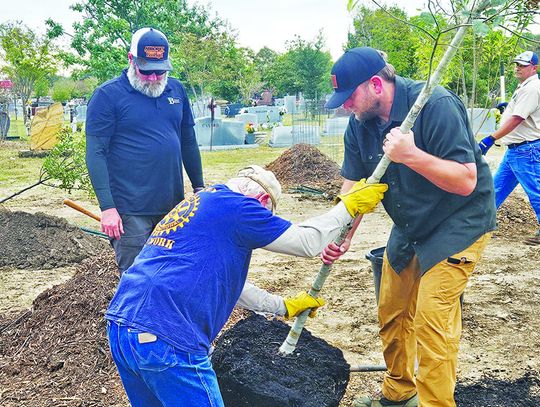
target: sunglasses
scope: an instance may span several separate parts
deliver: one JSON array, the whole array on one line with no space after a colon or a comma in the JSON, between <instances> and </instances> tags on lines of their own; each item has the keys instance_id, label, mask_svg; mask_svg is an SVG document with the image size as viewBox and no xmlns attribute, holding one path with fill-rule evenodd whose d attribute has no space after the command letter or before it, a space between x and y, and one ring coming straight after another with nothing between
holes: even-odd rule
<instances>
[{"instance_id":1,"label":"sunglasses","mask_svg":"<svg viewBox=\"0 0 540 407\"><path fill-rule=\"evenodd\" d=\"M154 74L157 76L160 76L166 73L168 71L164 70L144 70L139 68L140 75L141 74L147 76Z\"/></svg>"}]
</instances>

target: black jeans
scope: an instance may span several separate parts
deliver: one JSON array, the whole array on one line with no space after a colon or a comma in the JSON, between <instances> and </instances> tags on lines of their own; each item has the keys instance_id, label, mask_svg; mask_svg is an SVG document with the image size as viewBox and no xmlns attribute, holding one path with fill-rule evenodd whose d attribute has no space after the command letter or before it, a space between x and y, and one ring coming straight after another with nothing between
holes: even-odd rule
<instances>
[{"instance_id":1,"label":"black jeans","mask_svg":"<svg viewBox=\"0 0 540 407\"><path fill-rule=\"evenodd\" d=\"M124 232L120 239L111 239L110 241L115 253L116 261L121 273L128 269L133 263L136 257L139 253L152 232L155 226L160 222L164 215L129 215L121 214Z\"/></svg>"}]
</instances>

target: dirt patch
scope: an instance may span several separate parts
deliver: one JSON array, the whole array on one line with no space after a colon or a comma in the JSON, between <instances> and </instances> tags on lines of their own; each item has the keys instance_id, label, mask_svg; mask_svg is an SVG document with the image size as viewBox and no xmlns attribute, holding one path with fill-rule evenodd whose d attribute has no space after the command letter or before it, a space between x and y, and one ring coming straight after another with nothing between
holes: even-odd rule
<instances>
[{"instance_id":1,"label":"dirt patch","mask_svg":"<svg viewBox=\"0 0 540 407\"><path fill-rule=\"evenodd\" d=\"M77 263L108 246L104 240L89 235L83 232L63 219L40 213L32 214L19 211L11 211L0 209L0 251L2 255L0 259L0 267L10 267L30 269L51 269Z\"/></svg>"},{"instance_id":2,"label":"dirt patch","mask_svg":"<svg viewBox=\"0 0 540 407\"><path fill-rule=\"evenodd\" d=\"M498 229L494 235L500 237L515 237L522 238L534 234L538 229L538 223L536 215L527 199L513 192L500 207L497 212L497 219Z\"/></svg>"},{"instance_id":3,"label":"dirt patch","mask_svg":"<svg viewBox=\"0 0 540 407\"><path fill-rule=\"evenodd\" d=\"M35 299L32 311L24 313L10 321L0 318L4 324L0 328L0 404L7 407L24 406L111 406L125 403L126 399L108 350L104 313L113 294L118 280L118 271L111 252L85 261L71 280L44 292Z\"/></svg>"},{"instance_id":4,"label":"dirt patch","mask_svg":"<svg viewBox=\"0 0 540 407\"><path fill-rule=\"evenodd\" d=\"M285 189L301 186L309 187L321 190L327 193L329 198L333 198L340 190L343 180L339 173L340 169L336 163L316 148L306 144L298 144L286 150L274 161L268 164L266 168L272 171Z\"/></svg>"},{"instance_id":5,"label":"dirt patch","mask_svg":"<svg viewBox=\"0 0 540 407\"><path fill-rule=\"evenodd\" d=\"M280 321L267 319L258 315L252 315L238 323L221 337L211 359L218 378L222 395L226 406L231 407L271 407L278 406L287 407L314 406L337 407L345 392L349 377L349 364L345 361L342 351L332 346L325 341L312 335L308 330L304 330L295 351L291 355L283 356L278 354L279 347L287 336L290 327Z\"/></svg>"}]
</instances>

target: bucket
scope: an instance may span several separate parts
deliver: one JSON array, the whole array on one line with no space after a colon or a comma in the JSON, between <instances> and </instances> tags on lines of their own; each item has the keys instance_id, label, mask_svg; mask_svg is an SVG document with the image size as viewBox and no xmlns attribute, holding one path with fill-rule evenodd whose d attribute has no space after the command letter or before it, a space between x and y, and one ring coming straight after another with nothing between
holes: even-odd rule
<instances>
[{"instance_id":1,"label":"bucket","mask_svg":"<svg viewBox=\"0 0 540 407\"><path fill-rule=\"evenodd\" d=\"M375 290L375 294L377 305L378 303L382 272L383 256L384 255L385 247L380 247L370 251L370 252L365 255L366 259L370 261L372 269ZM460 304L463 309L464 292L460 297Z\"/></svg>"},{"instance_id":2,"label":"bucket","mask_svg":"<svg viewBox=\"0 0 540 407\"><path fill-rule=\"evenodd\" d=\"M371 262L375 292L376 301L378 304L380 286L382 271L383 258L385 247L380 247L370 251L370 252L366 254L365 258Z\"/></svg>"}]
</instances>

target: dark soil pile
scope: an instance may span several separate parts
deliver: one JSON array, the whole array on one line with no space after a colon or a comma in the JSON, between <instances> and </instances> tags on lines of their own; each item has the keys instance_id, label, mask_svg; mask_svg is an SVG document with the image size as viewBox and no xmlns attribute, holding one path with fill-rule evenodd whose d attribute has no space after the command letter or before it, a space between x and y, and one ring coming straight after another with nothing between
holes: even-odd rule
<instances>
[{"instance_id":1,"label":"dark soil pile","mask_svg":"<svg viewBox=\"0 0 540 407\"><path fill-rule=\"evenodd\" d=\"M118 283L118 270L111 252L84 261L73 278L66 283L52 288L39 295L34 302L32 311L22 314L20 318L0 326L0 405L4 407L37 406L109 406L127 402L108 349L104 313Z\"/></svg>"},{"instance_id":2,"label":"dark soil pile","mask_svg":"<svg viewBox=\"0 0 540 407\"><path fill-rule=\"evenodd\" d=\"M524 198L513 193L505 201L500 207L497 212L497 218L498 230L495 232L495 236L506 238L518 238L520 239L534 234L538 229L538 223L537 218L529 202Z\"/></svg>"},{"instance_id":3,"label":"dark soil pile","mask_svg":"<svg viewBox=\"0 0 540 407\"><path fill-rule=\"evenodd\" d=\"M305 144L297 144L282 153L276 160L268 164L266 168L274 173L284 188L289 188L301 186L305 186L318 189L327 193L330 199L339 193L343 180L339 174L340 170L338 165L315 147Z\"/></svg>"},{"instance_id":4,"label":"dark soil pile","mask_svg":"<svg viewBox=\"0 0 540 407\"><path fill-rule=\"evenodd\" d=\"M330 345L325 341L304 330L295 351L290 356L282 356L278 354L279 347L286 337L290 328L285 323L275 320L269 321L260 315L253 315L237 323L220 338L212 358L212 362L218 378L222 396L227 407L289 407L338 406L348 384L350 367L343 357L342 351Z\"/></svg>"},{"instance_id":5,"label":"dark soil pile","mask_svg":"<svg viewBox=\"0 0 540 407\"><path fill-rule=\"evenodd\" d=\"M33 214L17 211L13 212L0 209L0 267L5 266L28 269L50 269L80 262L91 255L98 252L106 247L106 241L84 233L78 228L69 224L63 219L40 213Z\"/></svg>"},{"instance_id":6,"label":"dark soil pile","mask_svg":"<svg viewBox=\"0 0 540 407\"><path fill-rule=\"evenodd\" d=\"M456 387L455 398L458 406L463 407L472 406L493 407L505 407L509 406L522 407L527 407L540 406L540 379L537 371L527 374L523 377L513 380L505 380L488 377L484 377L481 381L469 384L458 383Z\"/></svg>"}]
</instances>

